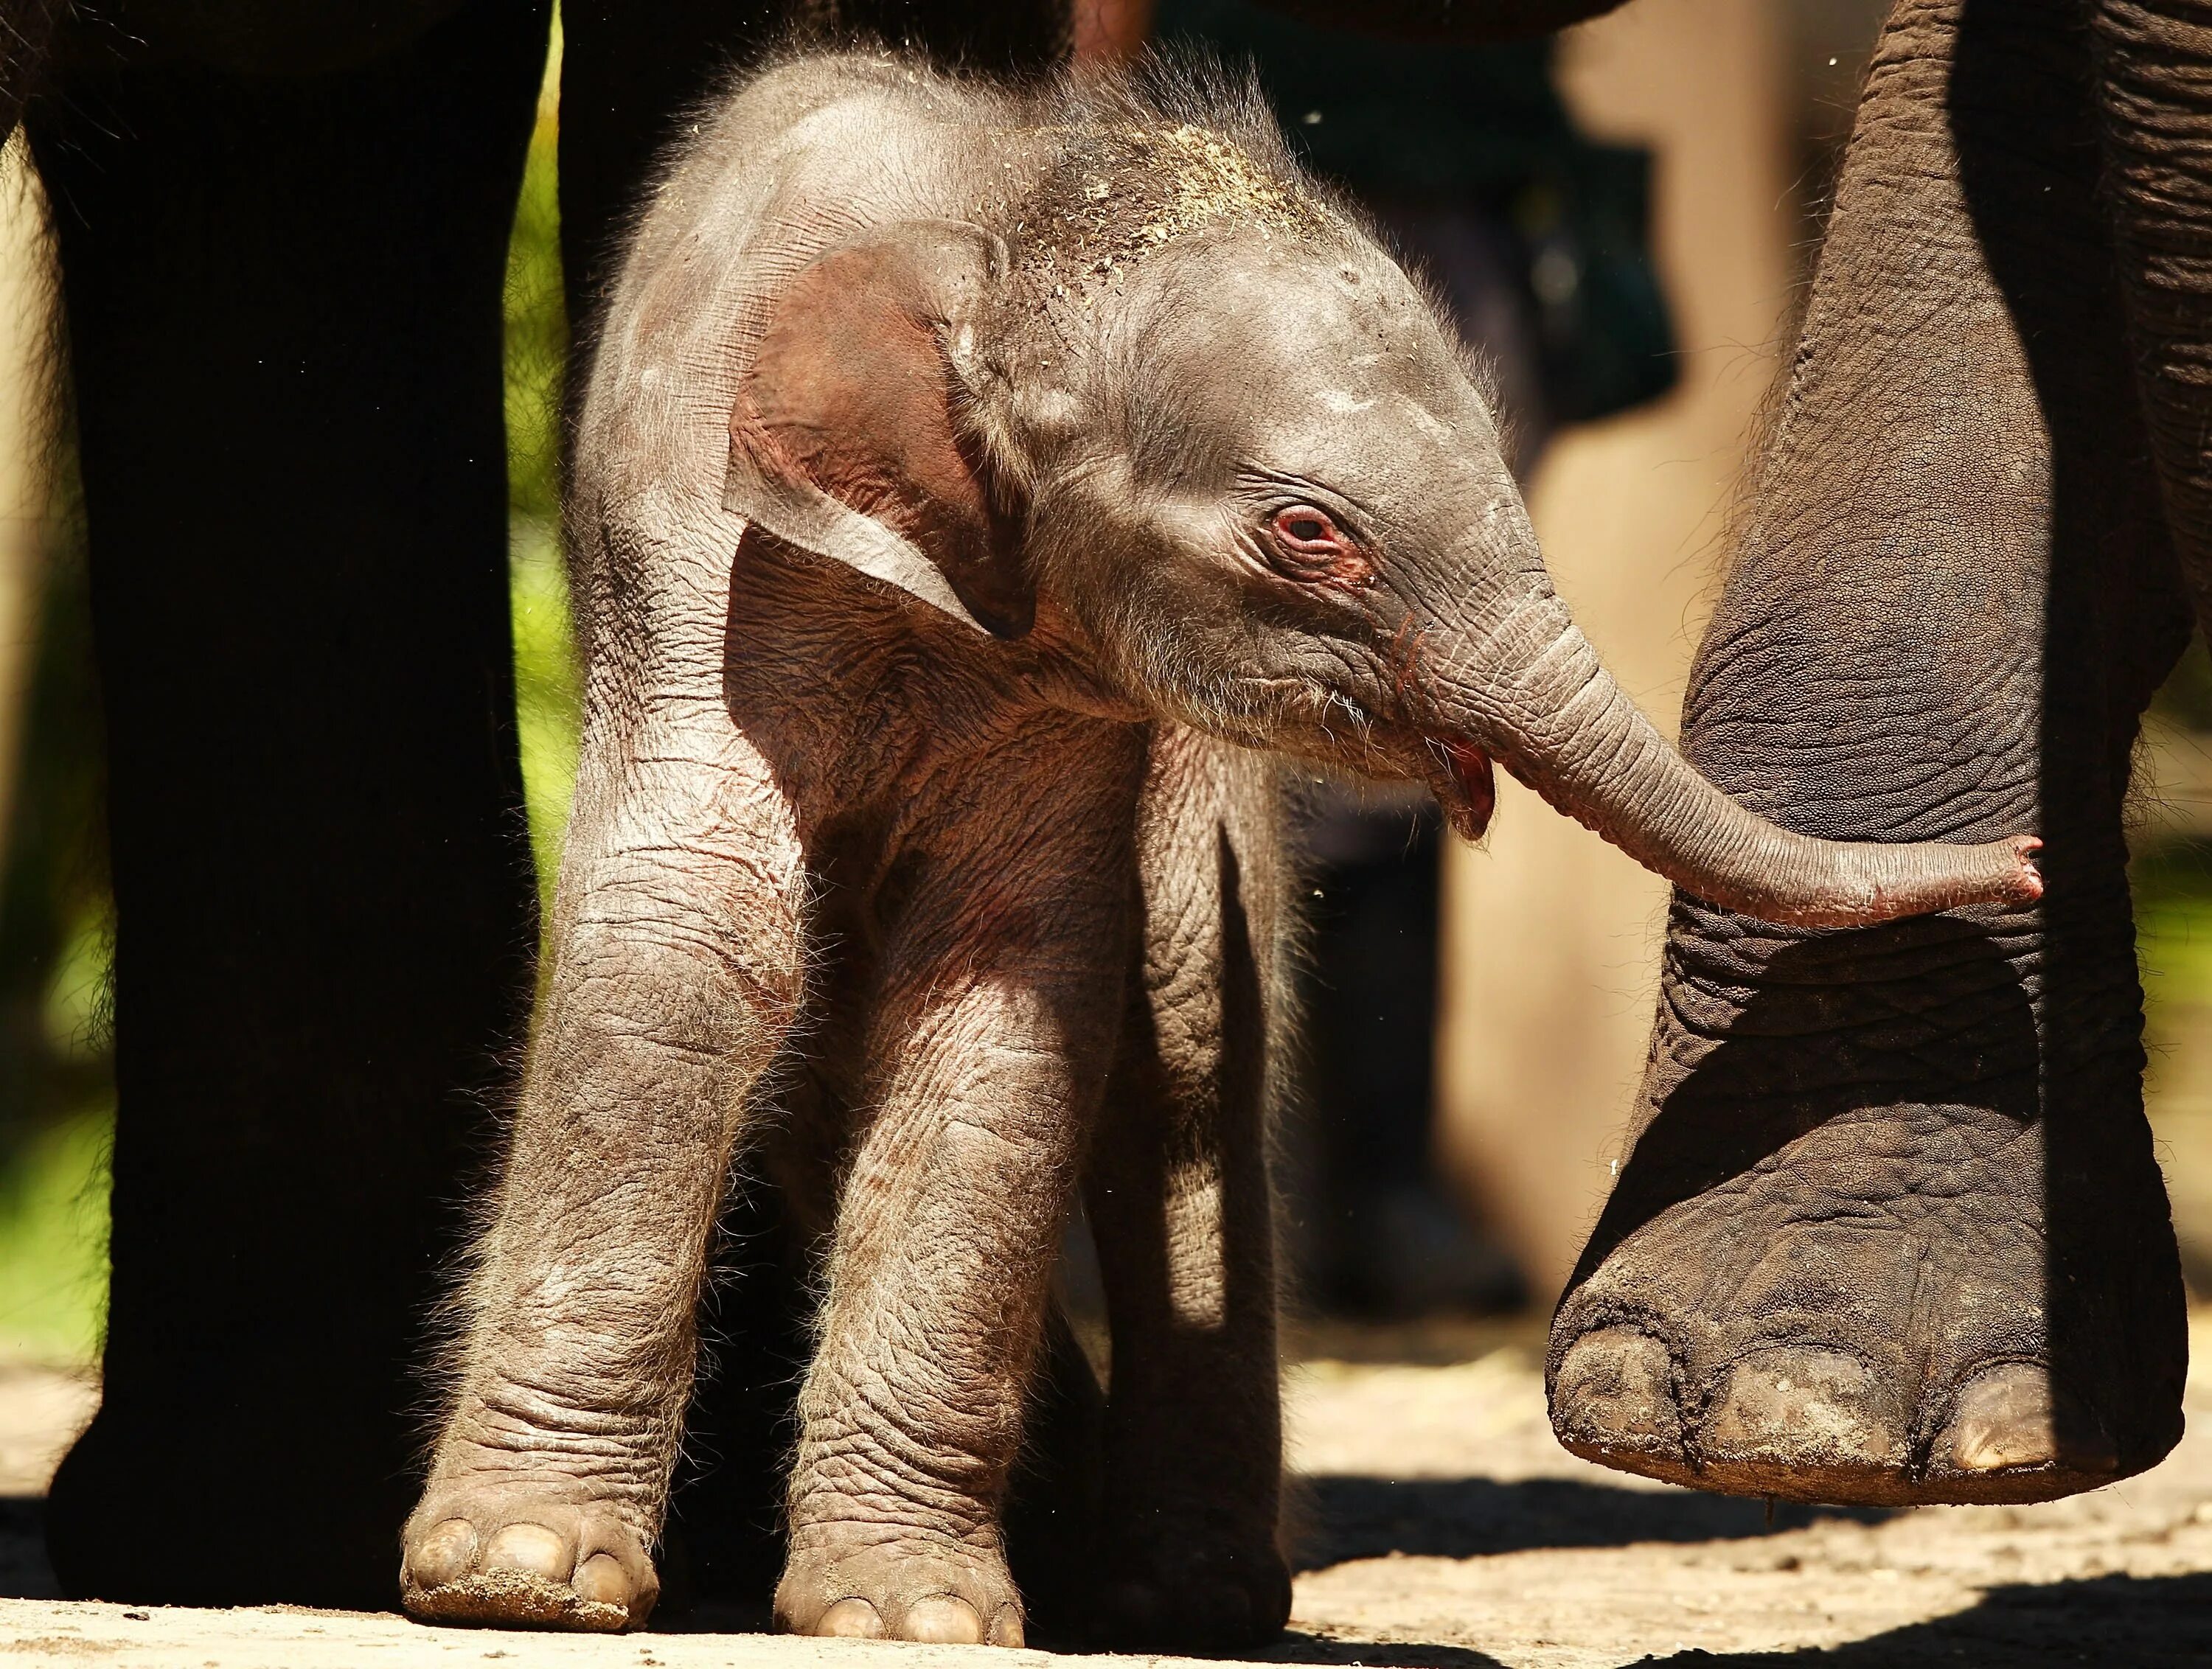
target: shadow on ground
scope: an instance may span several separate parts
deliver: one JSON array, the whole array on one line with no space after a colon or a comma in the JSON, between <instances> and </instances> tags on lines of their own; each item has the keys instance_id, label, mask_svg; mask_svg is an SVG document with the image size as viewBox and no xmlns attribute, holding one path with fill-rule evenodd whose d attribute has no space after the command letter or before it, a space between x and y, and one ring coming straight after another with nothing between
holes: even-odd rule
<instances>
[{"instance_id":1,"label":"shadow on ground","mask_svg":"<svg viewBox=\"0 0 2212 1669\"><path fill-rule=\"evenodd\" d=\"M1332 1640L1292 1630L1287 1631L1275 1647L1260 1654L1253 1660L1277 1663L1351 1666L1354 1669L1507 1669L1501 1660L1472 1648L1437 1643L1380 1643L1370 1641Z\"/></svg>"},{"instance_id":2,"label":"shadow on ground","mask_svg":"<svg viewBox=\"0 0 2212 1669\"><path fill-rule=\"evenodd\" d=\"M1993 1588L1966 1611L1834 1648L1742 1654L1717 1654L1692 1650L1649 1660L1656 1665L1714 1666L1716 1669L1754 1669L1754 1666L1803 1666L1814 1661L1844 1669L1914 1669L2000 1665L2014 1669L2085 1662L2135 1669L2200 1669L2212 1660L2212 1575L2193 1574L2160 1578L2108 1577ZM1374 1648L1372 1662L1395 1662L1389 1648Z\"/></svg>"},{"instance_id":3,"label":"shadow on ground","mask_svg":"<svg viewBox=\"0 0 2212 1669\"><path fill-rule=\"evenodd\" d=\"M1632 1542L1684 1543L1758 1536L1769 1529L1762 1503L1671 1492L1631 1491L1551 1478L1508 1484L1478 1479L1394 1483L1372 1478L1336 1477L1308 1480L1308 1524L1300 1567L1391 1553L1463 1557L1539 1549L1623 1545ZM2135 1669L2198 1669L2212 1661L2212 1573L2157 1578L2104 1577L1996 1587L1960 1612L1834 1648L1739 1653L1683 1652L1644 1663L1735 1669L1829 1663L1839 1669L2037 1668L2083 1663ZM1264 1660L1385 1669L1502 1669L1499 1660L1477 1649L1441 1643L1340 1640L1290 1631ZM0 1596L47 1599L54 1593L39 1539L40 1501L0 1496ZM698 1614L669 1621L678 1631L762 1629L765 1613L702 1606ZM1783 1505L1773 1516L1773 1531L1797 1528L1827 1515L1870 1521L1881 1515Z\"/></svg>"},{"instance_id":4,"label":"shadow on ground","mask_svg":"<svg viewBox=\"0 0 2212 1669\"><path fill-rule=\"evenodd\" d=\"M1644 1542L1690 1543L1748 1538L1802 1528L1822 1519L1843 1518L1863 1523L1878 1523L1889 1515L1882 1511L1776 1502L1771 1514L1765 1502L1679 1490L1643 1490L1548 1478L1506 1484L1481 1478L1397 1481L1364 1476L1322 1476L1301 1481L1303 1532L1297 1536L1296 1569L1309 1571L1356 1559L1401 1555L1462 1558L1533 1550L1620 1546Z\"/></svg>"}]
</instances>

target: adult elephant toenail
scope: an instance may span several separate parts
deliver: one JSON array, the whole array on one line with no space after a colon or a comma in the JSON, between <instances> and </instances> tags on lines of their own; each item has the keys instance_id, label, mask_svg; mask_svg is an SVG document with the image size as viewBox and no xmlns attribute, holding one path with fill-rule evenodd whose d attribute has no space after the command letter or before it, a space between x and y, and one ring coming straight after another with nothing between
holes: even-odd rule
<instances>
[{"instance_id":1,"label":"adult elephant toenail","mask_svg":"<svg viewBox=\"0 0 2212 1669\"><path fill-rule=\"evenodd\" d=\"M486 1571L513 1570L556 1581L565 1581L570 1575L572 1554L567 1539L556 1531L538 1524L517 1523L506 1526L494 1533L484 1547L479 1567Z\"/></svg>"}]
</instances>

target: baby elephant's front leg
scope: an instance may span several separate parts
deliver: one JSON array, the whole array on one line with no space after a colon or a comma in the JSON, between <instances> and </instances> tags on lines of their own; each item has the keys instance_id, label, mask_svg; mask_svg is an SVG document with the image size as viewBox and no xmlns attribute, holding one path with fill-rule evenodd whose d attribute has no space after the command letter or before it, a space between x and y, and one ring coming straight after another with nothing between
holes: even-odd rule
<instances>
[{"instance_id":1,"label":"baby elephant's front leg","mask_svg":"<svg viewBox=\"0 0 2212 1669\"><path fill-rule=\"evenodd\" d=\"M696 1350L694 1319L708 1239L739 1116L791 1024L800 987L799 848L770 781L736 739L642 724L633 759L592 759L563 876L553 980L539 1016L504 1177L466 1294L452 1394L422 1500L404 1534L402 1599L423 1620L601 1630L635 1627L651 1610L659 1587L649 1552L658 1536ZM630 785L627 795L598 792L611 781Z\"/></svg>"},{"instance_id":2,"label":"baby elephant's front leg","mask_svg":"<svg viewBox=\"0 0 2212 1669\"><path fill-rule=\"evenodd\" d=\"M819 1352L800 1397L801 1437L790 1498L791 1553L775 1600L779 1626L799 1633L1019 1645L1024 1611L1004 1559L1000 1514L1083 1138L1101 1089L1117 1014L1127 894L1109 853L1041 867L1035 828L1027 835L935 876L931 896L916 901L891 945L883 1005L872 1024L870 1126L860 1144L841 1205Z\"/></svg>"}]
</instances>

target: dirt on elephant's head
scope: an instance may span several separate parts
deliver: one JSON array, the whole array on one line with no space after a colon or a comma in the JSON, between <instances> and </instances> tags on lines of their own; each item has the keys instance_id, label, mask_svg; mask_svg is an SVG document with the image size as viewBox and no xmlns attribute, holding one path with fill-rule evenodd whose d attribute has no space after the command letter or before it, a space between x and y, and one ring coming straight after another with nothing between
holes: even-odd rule
<instances>
[{"instance_id":1,"label":"dirt on elephant's head","mask_svg":"<svg viewBox=\"0 0 2212 1669\"><path fill-rule=\"evenodd\" d=\"M1256 94L1234 85L1146 87L1120 82L1071 86L1036 130L1053 154L1032 190L1003 204L1001 226L1021 288L1078 301L1119 285L1148 256L1194 234L1233 230L1297 240L1323 240L1348 231L1346 222L1297 168Z\"/></svg>"}]
</instances>

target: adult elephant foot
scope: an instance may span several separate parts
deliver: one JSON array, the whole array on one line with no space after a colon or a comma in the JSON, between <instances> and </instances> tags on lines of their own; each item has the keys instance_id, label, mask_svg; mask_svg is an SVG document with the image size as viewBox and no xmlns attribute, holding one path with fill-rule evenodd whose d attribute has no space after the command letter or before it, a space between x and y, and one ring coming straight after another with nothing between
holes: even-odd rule
<instances>
[{"instance_id":1,"label":"adult elephant foot","mask_svg":"<svg viewBox=\"0 0 2212 1669\"><path fill-rule=\"evenodd\" d=\"M591 1501L574 1487L551 1490L534 1476L502 1478L495 1474L433 1485L406 1528L401 1583L403 1602L410 1613L427 1622L616 1633L641 1624L653 1608L659 1586L643 1532L616 1504Z\"/></svg>"},{"instance_id":2,"label":"adult elephant foot","mask_svg":"<svg viewBox=\"0 0 2212 1669\"><path fill-rule=\"evenodd\" d=\"M1723 591L1689 679L1682 749L1716 786L1784 827L1840 841L1984 841L2022 828L2042 837L2043 898L2019 909L1968 908L1842 933L1773 928L1681 893L1672 908L1658 1019L1633 1150L1556 1318L1548 1371L1554 1425L1569 1448L1609 1466L1720 1490L1867 1504L2042 1499L2107 1483L2153 1465L2179 1436L2187 1338L2178 1257L2140 1094L2143 1056L2123 816L2139 717L2186 641L2190 617L2143 425L2101 185L2088 46L2073 0L1897 0L1872 57L1803 316Z\"/></svg>"},{"instance_id":3,"label":"adult elephant foot","mask_svg":"<svg viewBox=\"0 0 2212 1669\"><path fill-rule=\"evenodd\" d=\"M2086 830L2050 868L2057 905L2003 921L1945 915L1862 932L1803 938L1681 900L1676 904L1640 1132L1554 1321L1547 1373L1554 1429L1573 1453L1633 1472L1725 1492L1872 1505L2043 1500L2097 1487L2151 1466L2179 1439L2186 1315L2168 1209L2141 1096L2140 1012L2118 853L2093 853Z\"/></svg>"},{"instance_id":4,"label":"adult elephant foot","mask_svg":"<svg viewBox=\"0 0 2212 1669\"><path fill-rule=\"evenodd\" d=\"M2123 1110L2101 1151L2053 1176L2041 1125L1989 1107L1878 1107L1798 1122L1756 1159L1741 1154L1747 1113L1692 1095L1648 1130L1620 1182L1610 1246L1577 1282L1555 1322L1549 1374L1553 1424L1563 1444L1586 1459L1656 1478L1729 1493L1869 1505L2040 1501L2095 1488L2150 1466L2179 1439L2178 1385L2150 1359L2179 1331L2179 1293L2161 1276L2172 1262L2136 1241L2166 1223L2166 1204L2141 1114ZM2063 1226L2066 1292L2051 1295L2054 1223ZM1714 1182L1713 1161L1733 1150L1747 1163Z\"/></svg>"}]
</instances>

